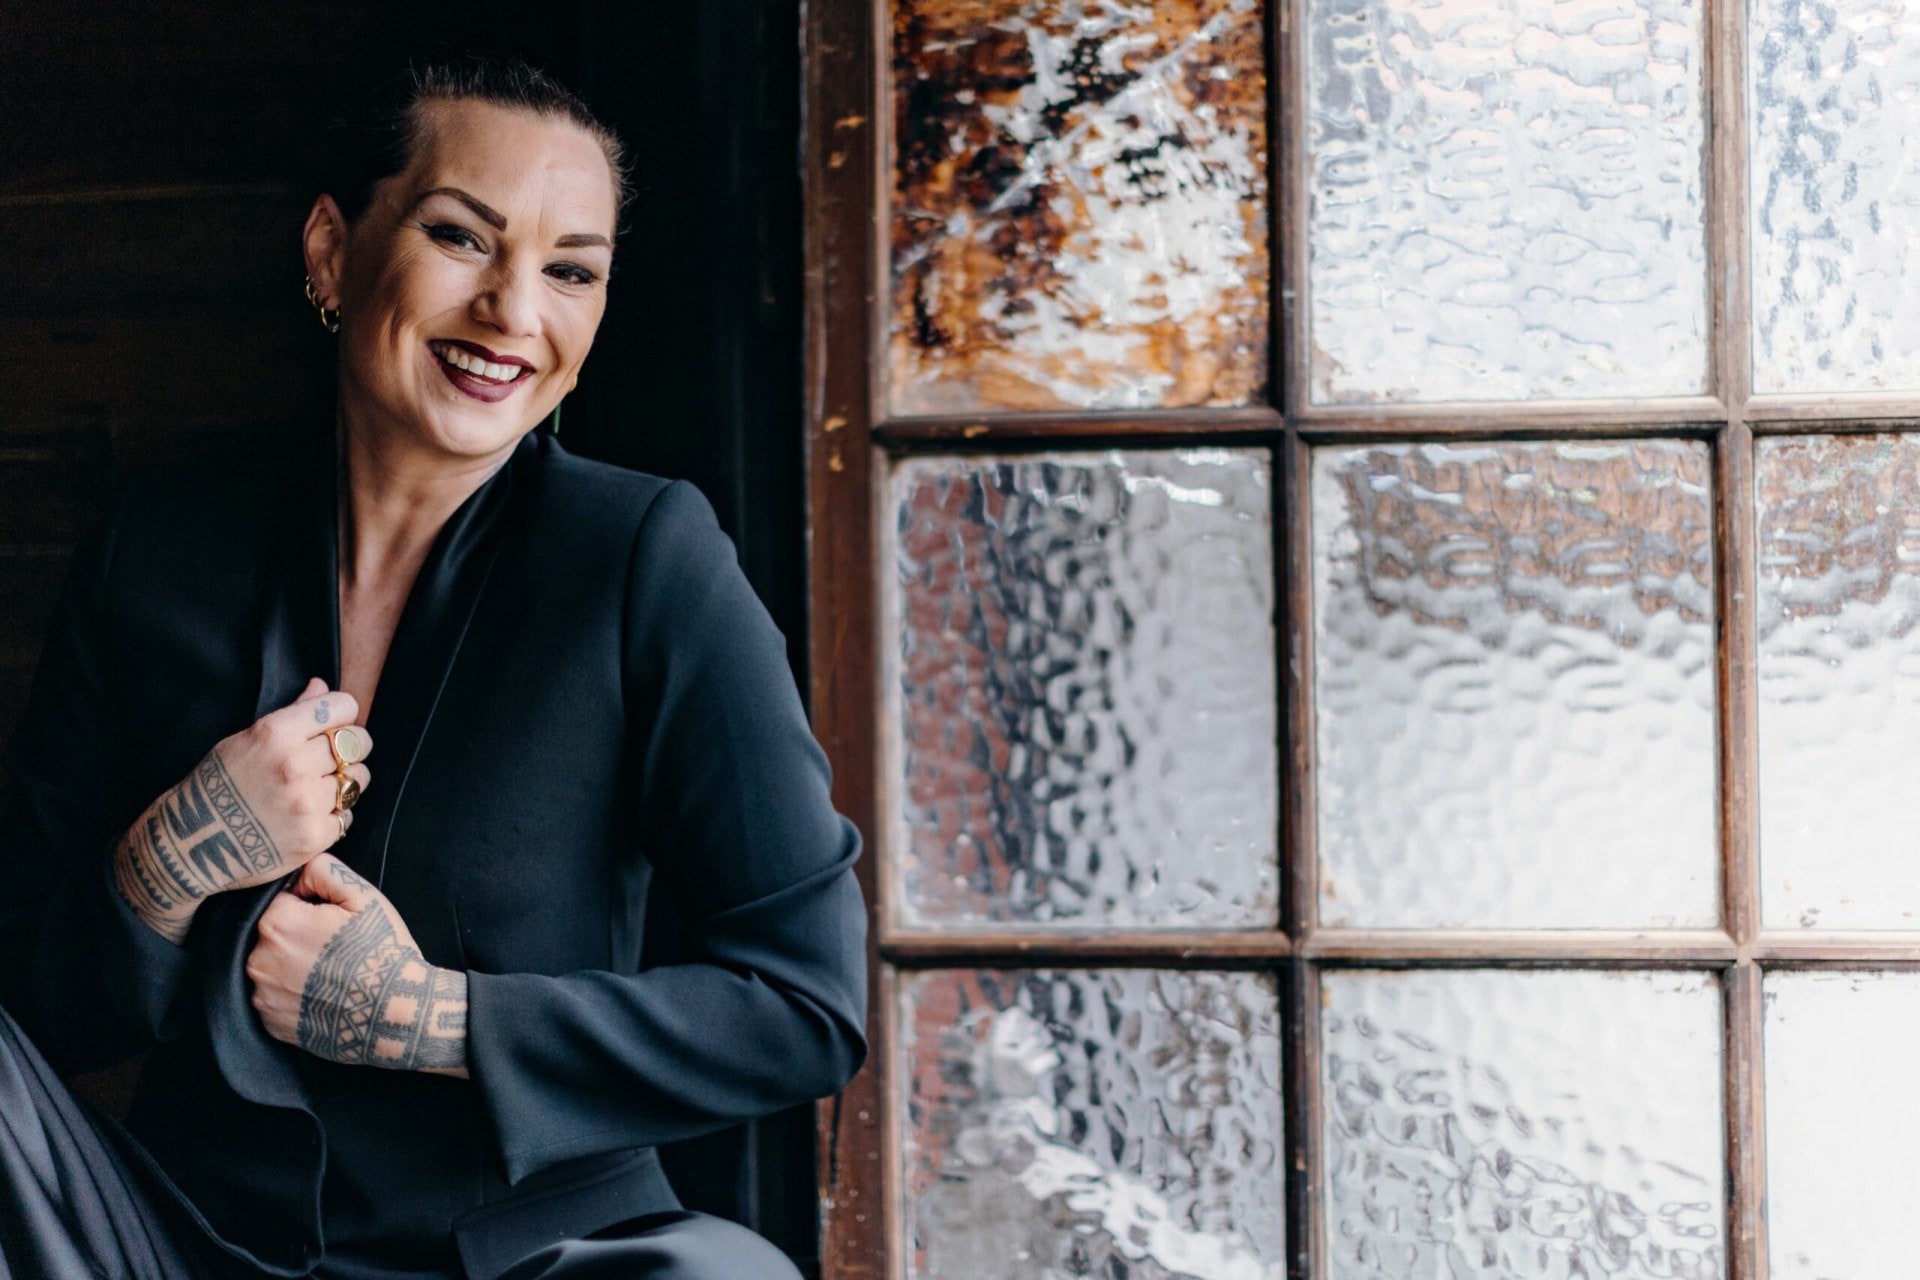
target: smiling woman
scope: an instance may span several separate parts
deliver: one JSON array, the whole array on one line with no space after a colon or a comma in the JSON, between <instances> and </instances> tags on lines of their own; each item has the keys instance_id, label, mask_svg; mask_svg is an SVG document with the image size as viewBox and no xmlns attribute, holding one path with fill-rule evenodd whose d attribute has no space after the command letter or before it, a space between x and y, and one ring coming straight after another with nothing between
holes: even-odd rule
<instances>
[{"instance_id":1,"label":"smiling woman","mask_svg":"<svg viewBox=\"0 0 1920 1280\"><path fill-rule=\"evenodd\" d=\"M491 457L518 439L519 430L549 414L576 380L604 312L619 201L618 157L604 132L589 131L569 116L542 114L471 98L452 97L420 103L413 127L419 141L403 169L379 181L365 209L351 220L331 194L316 199L303 237L308 269L322 303L360 322L342 329L342 410L396 427L379 435L405 447L422 446L455 458ZM486 406L513 403L513 410L479 409Z\"/></svg>"},{"instance_id":2,"label":"smiling woman","mask_svg":"<svg viewBox=\"0 0 1920 1280\"><path fill-rule=\"evenodd\" d=\"M863 1059L865 913L851 872L860 837L830 805L826 761L807 726L778 631L750 589L709 507L693 487L576 459L536 429L573 386L603 316L625 181L619 143L572 95L529 67L482 63L411 72L343 134L342 164L305 222L306 293L340 347L333 430L272 465L194 466L128 495L78 557L9 767L19 783L0 822L0 1275L427 1277L778 1277L795 1273L778 1251L743 1228L681 1209L653 1148L836 1091ZM152 1049L126 1132L78 1106L57 1078Z\"/></svg>"}]
</instances>

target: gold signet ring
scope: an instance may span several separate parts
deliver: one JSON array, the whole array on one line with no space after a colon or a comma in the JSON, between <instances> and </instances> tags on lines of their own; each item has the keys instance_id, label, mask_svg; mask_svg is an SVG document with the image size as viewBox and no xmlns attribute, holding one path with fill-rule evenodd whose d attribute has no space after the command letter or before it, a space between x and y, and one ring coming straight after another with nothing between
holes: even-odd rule
<instances>
[{"instance_id":1,"label":"gold signet ring","mask_svg":"<svg viewBox=\"0 0 1920 1280\"><path fill-rule=\"evenodd\" d=\"M365 737L349 726L329 731L326 735L338 770L365 760L367 753L367 745Z\"/></svg>"},{"instance_id":2,"label":"gold signet ring","mask_svg":"<svg viewBox=\"0 0 1920 1280\"><path fill-rule=\"evenodd\" d=\"M357 780L341 772L336 774L336 810L344 812L351 809L357 802L361 795L361 787Z\"/></svg>"}]
</instances>

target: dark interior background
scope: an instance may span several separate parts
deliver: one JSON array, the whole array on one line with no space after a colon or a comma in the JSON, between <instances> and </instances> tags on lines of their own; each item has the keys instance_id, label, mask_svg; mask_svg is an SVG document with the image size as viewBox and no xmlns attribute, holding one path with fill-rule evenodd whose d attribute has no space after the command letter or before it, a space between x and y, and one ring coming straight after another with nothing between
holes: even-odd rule
<instances>
[{"instance_id":1,"label":"dark interior background","mask_svg":"<svg viewBox=\"0 0 1920 1280\"><path fill-rule=\"evenodd\" d=\"M699 483L737 543L748 574L787 636L802 688L805 617L800 378L799 0L567 0L538 6L476 0L457 9L388 0L119 0L0 0L0 480L0 741L18 720L69 551L115 487L146 466L217 450L255 450L330 417L331 343L303 298L298 232L312 198L324 123L377 68L466 50L513 53L548 68L584 95L629 144L639 189L618 250L607 318L577 390L563 406L561 441L577 452ZM753 1225L808 1266L817 1250L811 1112L805 1108L668 1157L684 1200Z\"/></svg>"}]
</instances>

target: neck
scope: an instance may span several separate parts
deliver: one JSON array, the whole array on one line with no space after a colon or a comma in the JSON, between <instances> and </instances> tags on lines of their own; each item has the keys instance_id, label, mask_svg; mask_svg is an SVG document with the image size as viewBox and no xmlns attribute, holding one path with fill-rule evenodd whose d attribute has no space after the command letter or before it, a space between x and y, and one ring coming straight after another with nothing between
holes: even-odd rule
<instances>
[{"instance_id":1,"label":"neck","mask_svg":"<svg viewBox=\"0 0 1920 1280\"><path fill-rule=\"evenodd\" d=\"M393 438L394 433L358 429L342 414L336 436L342 480L340 491L340 565L343 589L399 576L410 582L447 519L506 462L518 440L493 453L476 459L429 451Z\"/></svg>"}]
</instances>

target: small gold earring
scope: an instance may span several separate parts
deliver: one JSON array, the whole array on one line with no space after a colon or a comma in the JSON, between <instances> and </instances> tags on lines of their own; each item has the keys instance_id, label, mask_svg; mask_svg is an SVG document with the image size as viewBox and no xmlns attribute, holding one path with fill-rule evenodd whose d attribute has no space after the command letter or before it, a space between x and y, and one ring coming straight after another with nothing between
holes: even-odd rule
<instances>
[{"instance_id":1,"label":"small gold earring","mask_svg":"<svg viewBox=\"0 0 1920 1280\"><path fill-rule=\"evenodd\" d=\"M329 333L338 333L341 326L341 313L339 308L328 309L320 298L310 274L305 280L305 296L318 315L321 323Z\"/></svg>"}]
</instances>

